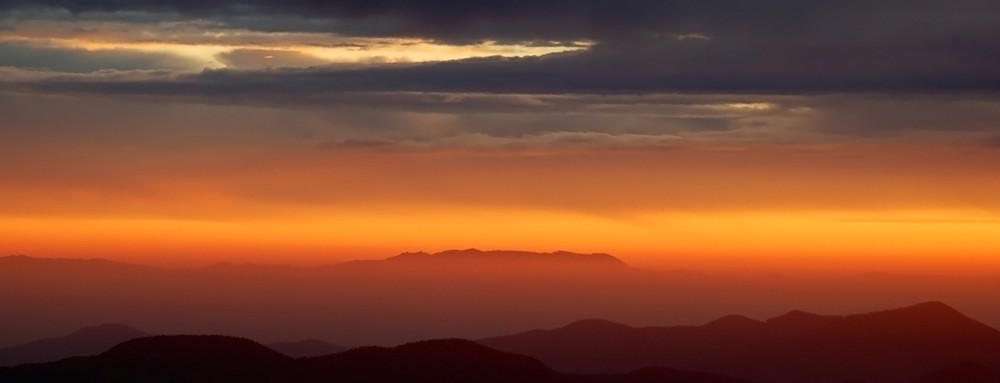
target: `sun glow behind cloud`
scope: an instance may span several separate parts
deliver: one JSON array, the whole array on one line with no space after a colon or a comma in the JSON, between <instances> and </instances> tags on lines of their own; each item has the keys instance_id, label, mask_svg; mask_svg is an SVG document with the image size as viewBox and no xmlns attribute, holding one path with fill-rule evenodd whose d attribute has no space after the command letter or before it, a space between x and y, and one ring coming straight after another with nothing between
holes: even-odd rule
<instances>
[{"instance_id":1,"label":"sun glow behind cloud","mask_svg":"<svg viewBox=\"0 0 1000 383\"><path fill-rule=\"evenodd\" d=\"M198 266L217 261L307 264L322 264L360 258L381 258L406 250L438 251L458 247L562 249L570 242L574 250L589 251L595 249L621 254L635 265L657 268L687 268L724 273L753 273L767 270L818 273L832 273L880 270L974 274L1000 266L994 256L1000 249L1000 223L961 211L891 212L872 216L871 220L838 219L850 215L843 212L743 213L684 214L667 212L643 214L625 219L565 212L523 209L462 208L451 206L410 207L398 206L386 211L333 208L280 219L256 219L216 221L121 218L5 218L0 221L8 246L30 249L39 256L109 257L172 266ZM888 221L899 215L918 217L910 221Z\"/></svg>"},{"instance_id":2,"label":"sun glow behind cloud","mask_svg":"<svg viewBox=\"0 0 1000 383\"><path fill-rule=\"evenodd\" d=\"M519 57L587 49L593 42L581 41L566 45L555 43L548 45L505 44L494 41L484 41L460 45L440 43L422 38L391 38L343 36L331 33L311 32L266 32L227 27L204 20L163 22L146 24L110 21L63 20L59 21L41 20L18 21L7 19L0 22L7 29L0 31L0 43L15 43L43 48L77 50L92 52L111 51L174 55L189 61L192 70L227 68L303 67L321 65L364 65L430 62L494 56ZM238 60L233 58L234 53L241 54Z\"/></svg>"}]
</instances>

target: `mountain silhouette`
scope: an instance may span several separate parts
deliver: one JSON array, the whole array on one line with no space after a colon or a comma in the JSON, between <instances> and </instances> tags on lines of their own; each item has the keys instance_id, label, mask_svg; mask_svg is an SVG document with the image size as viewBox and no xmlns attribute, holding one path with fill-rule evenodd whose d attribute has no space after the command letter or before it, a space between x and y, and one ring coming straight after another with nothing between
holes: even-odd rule
<instances>
[{"instance_id":1,"label":"mountain silhouette","mask_svg":"<svg viewBox=\"0 0 1000 383\"><path fill-rule=\"evenodd\" d=\"M476 338L585 317L623 305L635 305L634 312L643 314L646 306L619 299L623 295L657 299L647 284L632 286L638 281L654 281L660 275L630 267L607 254L581 254L566 252L486 251L471 249L434 253L405 253L382 260L349 262L313 267L273 266L250 264L221 264L195 269L168 269L95 259L50 259L21 257L0 257L0 306L18 314L4 318L11 331L0 331L0 346L25 343L45 336L60 327L77 325L76 318L127 318L131 324L167 333L222 332L256 339L299 338L337 339L348 344L400 344L417 340L447 337ZM684 283L681 278L671 278L665 284ZM557 305L562 308L556 311L546 309Z\"/></svg>"},{"instance_id":2,"label":"mountain silhouette","mask_svg":"<svg viewBox=\"0 0 1000 383\"><path fill-rule=\"evenodd\" d=\"M844 279L776 278L701 275L688 272L647 270L626 265L610 255L561 252L489 251L470 249L434 253L406 253L386 259L304 267L249 264L219 264L209 267L178 269L145 266L97 259L49 259L18 256L0 258L0 305L5 313L0 338L0 347L23 344L102 320L119 320L141 329L155 329L161 333L219 333L266 340L329 339L351 345L396 345L423 339L458 337L472 339L570 323L581 318L604 318L623 323L664 324L707 323L723 313L736 312L758 320L790 308L807 307L816 312L843 313L845 307L889 307L902 300L916 302L934 295L1000 327L1000 309L990 303L997 300L996 278L924 278L894 279L883 276ZM715 330L720 338L728 331L738 338L747 331L732 328L755 323L737 318L733 323L720 322Z\"/></svg>"},{"instance_id":3,"label":"mountain silhouette","mask_svg":"<svg viewBox=\"0 0 1000 383\"><path fill-rule=\"evenodd\" d=\"M452 271L456 269L477 270L488 270L492 272L557 269L565 271L609 270L616 271L630 269L626 263L611 255L602 253L583 254L565 251L545 252L538 252L511 250L493 250L466 249L462 250L449 250L435 253L419 252L406 252L380 260L355 261L332 265L330 268L347 268L377 270L418 270L425 272L437 270L444 271Z\"/></svg>"},{"instance_id":4,"label":"mountain silhouette","mask_svg":"<svg viewBox=\"0 0 1000 383\"><path fill-rule=\"evenodd\" d=\"M731 314L707 323L704 327L719 331L751 331L764 325L764 323L742 315Z\"/></svg>"},{"instance_id":5,"label":"mountain silhouette","mask_svg":"<svg viewBox=\"0 0 1000 383\"><path fill-rule=\"evenodd\" d=\"M446 339L417 342L392 348L366 347L328 356L308 359L303 362L315 372L308 377L308 381L393 382L526 382L550 382L558 380L560 376L539 361L525 356L494 350L469 341L456 339Z\"/></svg>"},{"instance_id":6,"label":"mountain silhouette","mask_svg":"<svg viewBox=\"0 0 1000 383\"><path fill-rule=\"evenodd\" d=\"M559 251L547 253L510 250L496 250L484 251L477 249L467 249L463 250L449 250L436 253L414 252L403 253L399 255L385 259L386 262L466 262L517 263L521 264L542 263L577 264L619 267L627 266L623 261L611 255L602 253L583 254L564 251Z\"/></svg>"},{"instance_id":7,"label":"mountain silhouette","mask_svg":"<svg viewBox=\"0 0 1000 383\"><path fill-rule=\"evenodd\" d=\"M276 342L267 344L268 347L283 354L294 358L307 357L313 357L339 353L347 350L347 348L342 346L314 339L309 339L305 340L292 342Z\"/></svg>"},{"instance_id":8,"label":"mountain silhouette","mask_svg":"<svg viewBox=\"0 0 1000 383\"><path fill-rule=\"evenodd\" d=\"M978 322L939 302L929 302L897 309L845 316L824 316L797 310L762 322L739 316L727 316L702 326L651 327L637 328L601 321L576 322L555 330L536 330L513 335L481 339L481 343L491 347L535 357L560 371L582 373L621 373L645 366L658 365L688 370L705 371L774 382L835 381L897 382L915 378L924 373L971 359L992 368L1000 365L1000 331Z\"/></svg>"},{"instance_id":9,"label":"mountain silhouette","mask_svg":"<svg viewBox=\"0 0 1000 383\"><path fill-rule=\"evenodd\" d=\"M127 340L148 336L149 334L121 324L103 324L83 328L65 336L45 339L0 349L0 366L10 366L28 363L39 363L52 361L75 356L95 355L105 351L115 345Z\"/></svg>"},{"instance_id":10,"label":"mountain silhouette","mask_svg":"<svg viewBox=\"0 0 1000 383\"><path fill-rule=\"evenodd\" d=\"M0 369L0 381L9 382L154 382L286 382L294 373L293 359L247 339L222 336L200 335L180 335L139 338L124 342L97 356L71 358L43 364L32 364Z\"/></svg>"},{"instance_id":11,"label":"mountain silhouette","mask_svg":"<svg viewBox=\"0 0 1000 383\"><path fill-rule=\"evenodd\" d=\"M155 270L161 270L155 267L146 266L97 258L85 259L57 258L42 258L23 255L0 256L0 270L7 270L16 271L20 274L29 274L36 272L53 273L55 277L70 277L75 273L87 273L97 271L104 273L109 273L114 276L120 276L130 273ZM4 273L5 277L16 277L15 273Z\"/></svg>"},{"instance_id":12,"label":"mountain silhouette","mask_svg":"<svg viewBox=\"0 0 1000 383\"><path fill-rule=\"evenodd\" d=\"M667 368L646 368L626 374L590 376L557 373L539 361L526 356L491 349L471 341L456 339L428 340L390 348L365 347L327 356L293 359L252 341L233 337L183 335L149 337L127 341L98 356L70 358L55 362L0 368L0 381L8 383L35 382L57 383L66 382L291 382L305 383L322 382L434 383L469 382L494 383L647 383L658 382L687 383L743 383L748 381L717 375L675 370Z\"/></svg>"}]
</instances>

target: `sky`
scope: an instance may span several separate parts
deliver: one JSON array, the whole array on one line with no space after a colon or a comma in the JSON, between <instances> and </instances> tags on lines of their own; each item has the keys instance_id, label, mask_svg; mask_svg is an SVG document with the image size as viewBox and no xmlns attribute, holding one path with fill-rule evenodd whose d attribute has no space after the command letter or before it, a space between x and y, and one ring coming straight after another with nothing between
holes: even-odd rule
<instances>
[{"instance_id":1,"label":"sky","mask_svg":"<svg viewBox=\"0 0 1000 383\"><path fill-rule=\"evenodd\" d=\"M308 265L457 248L606 252L639 266L726 272L869 270L976 273L1000 270L1000 49L1000 3L986 0L776 1L492 1L144 0L138 1L0 0L0 253L46 257L105 258L160 265L193 266L225 261Z\"/></svg>"}]
</instances>

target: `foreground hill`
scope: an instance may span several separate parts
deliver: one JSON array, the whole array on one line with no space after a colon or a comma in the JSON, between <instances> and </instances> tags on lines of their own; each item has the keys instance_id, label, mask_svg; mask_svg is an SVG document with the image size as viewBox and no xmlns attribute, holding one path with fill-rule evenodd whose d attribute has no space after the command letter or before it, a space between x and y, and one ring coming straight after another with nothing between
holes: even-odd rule
<instances>
[{"instance_id":1,"label":"foreground hill","mask_svg":"<svg viewBox=\"0 0 1000 383\"><path fill-rule=\"evenodd\" d=\"M136 338L147 337L152 335L125 325L112 323L85 327L65 336L48 338L0 349L0 367L32 363L44 363L72 357L96 355L105 351L122 342ZM294 342L275 342L266 344L267 347L293 358L320 356L338 353L349 349L345 347L315 339L308 339Z\"/></svg>"},{"instance_id":2,"label":"foreground hill","mask_svg":"<svg viewBox=\"0 0 1000 383\"><path fill-rule=\"evenodd\" d=\"M338 353L348 350L342 346L314 339L308 339L306 340L291 342L275 342L266 344L266 346L285 355L295 358L320 356Z\"/></svg>"},{"instance_id":3,"label":"foreground hill","mask_svg":"<svg viewBox=\"0 0 1000 383\"><path fill-rule=\"evenodd\" d=\"M79 357L42 364L32 364L0 369L0 382L123 382L165 383L170 382L285 382L295 372L293 359L252 341L244 339L220 336L195 336L182 335L139 338L124 342L97 356Z\"/></svg>"},{"instance_id":4,"label":"foreground hill","mask_svg":"<svg viewBox=\"0 0 1000 383\"><path fill-rule=\"evenodd\" d=\"M149 334L121 324L105 324L83 328L65 336L44 339L23 344L0 349L0 366L10 366L28 363L40 363L53 361L74 356L96 355L107 350L117 344L131 339L148 336Z\"/></svg>"},{"instance_id":5,"label":"foreground hill","mask_svg":"<svg viewBox=\"0 0 1000 383\"><path fill-rule=\"evenodd\" d=\"M536 330L514 335L482 339L481 343L494 348L532 356L561 371L584 373L619 373L650 365L660 365L684 369L713 372L775 382L840 382L854 380L873 382L900 382L955 364L972 361L993 367L1000 366L1000 331L973 320L942 303L930 302L898 309L846 316L827 316L796 311L762 322L739 316L725 317L702 326L655 327L637 328L600 320L581 321L553 330Z\"/></svg>"},{"instance_id":6,"label":"foreground hill","mask_svg":"<svg viewBox=\"0 0 1000 383\"><path fill-rule=\"evenodd\" d=\"M533 358L491 349L470 341L452 339L424 341L391 348L367 347L321 357L293 359L246 339L217 336L158 336L127 341L98 356L73 358L49 363L0 368L0 382L154 382L250 382L335 382L428 383L471 382L494 383L642 383L662 382L685 383L743 383L747 381L715 375L681 371L664 368L650 368L623 375L584 376L557 373Z\"/></svg>"}]
</instances>

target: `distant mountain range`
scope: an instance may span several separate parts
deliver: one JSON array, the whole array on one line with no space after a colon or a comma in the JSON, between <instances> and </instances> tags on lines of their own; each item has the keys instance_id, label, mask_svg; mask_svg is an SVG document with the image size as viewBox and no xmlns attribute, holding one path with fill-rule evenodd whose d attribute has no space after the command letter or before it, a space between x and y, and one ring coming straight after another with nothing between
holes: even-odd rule
<instances>
[{"instance_id":1,"label":"distant mountain range","mask_svg":"<svg viewBox=\"0 0 1000 383\"><path fill-rule=\"evenodd\" d=\"M120 343L131 339L148 336L149 334L121 324L106 324L102 325L86 327L65 336L44 339L0 349L0 366L10 366L28 363L38 363L54 361L75 356L95 355L103 352Z\"/></svg>"},{"instance_id":2,"label":"distant mountain range","mask_svg":"<svg viewBox=\"0 0 1000 383\"><path fill-rule=\"evenodd\" d=\"M424 341L391 348L366 347L323 357L293 359L250 340L219 336L192 336L181 335L141 338L127 341L98 356L70 358L56 362L0 368L0 381L9 383L32 382L58 383L177 382L197 383L202 382L299 382L448 383L452 382L511 383L629 383L663 382L684 383L748 383L744 380L709 374L680 371L667 368L652 368L620 375L584 376L557 373L540 362L529 357L494 350L470 341L453 339Z\"/></svg>"},{"instance_id":3,"label":"distant mountain range","mask_svg":"<svg viewBox=\"0 0 1000 383\"><path fill-rule=\"evenodd\" d=\"M536 326L540 319L556 314L558 320L570 320L613 300L614 291L599 291L637 271L608 254L580 254L561 251L546 253L466 249L432 253L405 253L382 260L349 262L315 267L221 264L198 269L175 270L96 259L50 259L21 256L0 257L0 306L18 315L6 317L7 325L18 330L0 332L0 345L19 344L51 333L51 328L81 325L70 321L99 318L125 318L138 327L159 329L168 333L211 333L225 331L253 338L321 338L349 344L397 344L412 340L450 336L472 337ZM557 302L576 302L560 313L537 310ZM595 301L577 300L574 295L586 293ZM220 330L218 324L240 323L246 327L230 326ZM518 320L502 315L519 311ZM578 289L572 286L586 283L589 287ZM274 312L285 314L275 319Z\"/></svg>"},{"instance_id":4,"label":"distant mountain range","mask_svg":"<svg viewBox=\"0 0 1000 383\"><path fill-rule=\"evenodd\" d=\"M545 252L537 252L514 250L482 250L472 248L460 250L449 250L435 253L419 252L406 252L383 259L371 260L357 260L316 267L322 269L350 268L359 265L395 265L404 263L437 265L458 264L464 266L495 266L499 264L506 264L523 267L533 267L549 265L567 266L578 265L586 266L590 265L606 267L628 267L626 263L610 254L600 253L577 253L565 251ZM27 270L56 270L68 268L81 269L99 269L105 271L122 270L129 271L150 270L159 268L97 258L85 259L55 258L40 258L23 255L0 256L0 264L9 267L17 267ZM205 268L209 270L255 269L264 270L293 269L293 267L282 265L250 264L235 264L227 262L222 262Z\"/></svg>"},{"instance_id":5,"label":"distant mountain range","mask_svg":"<svg viewBox=\"0 0 1000 383\"><path fill-rule=\"evenodd\" d=\"M480 343L498 349L532 356L560 371L582 373L620 373L645 366L658 365L738 376L769 382L903 382L929 372L965 362L973 362L991 369L1000 368L1000 331L969 318L943 303L929 302L903 308L872 313L842 316L827 316L795 311L762 322L739 316L728 316L701 326L652 327L636 328L602 320L583 320L555 330L536 330L513 335L481 339Z\"/></svg>"},{"instance_id":6,"label":"distant mountain range","mask_svg":"<svg viewBox=\"0 0 1000 383\"><path fill-rule=\"evenodd\" d=\"M627 267L626 263L611 255L602 253L583 254L564 251L559 251L548 253L508 250L496 250L484 251L476 249L467 249L463 250L450 250L437 253L415 252L405 253L376 262L388 262L392 263L405 262L420 262L425 263L429 262L451 264L458 262L475 262L493 265L500 264L511 264L520 266L529 265L540 265L549 264L561 266L574 266Z\"/></svg>"},{"instance_id":7,"label":"distant mountain range","mask_svg":"<svg viewBox=\"0 0 1000 383\"><path fill-rule=\"evenodd\" d=\"M1000 331L969 318L941 302L928 302L896 309L844 316L818 315L796 310L762 322L733 314L700 326L648 327L638 328L603 320L582 320L554 330L536 330L474 342L456 339L423 341L390 348L369 346L350 350L318 340L275 343L265 346L246 339L221 336L157 336L129 339L95 356L78 356L51 362L0 368L0 382L161 382L175 381L196 382L223 381L259 382L445 382L674 383L800 382L935 383L1000 383ZM142 336L141 332L122 325L91 326L62 338L53 338L7 349L8 354L45 351L48 359L91 354L115 337ZM74 349L59 349L59 345L71 345Z\"/></svg>"},{"instance_id":8,"label":"distant mountain range","mask_svg":"<svg viewBox=\"0 0 1000 383\"><path fill-rule=\"evenodd\" d=\"M511 250L491 251L468 249L429 253L404 253L381 260L348 262L325 266L303 267L222 263L197 269L169 269L96 259L52 259L21 256L0 257L0 311L4 312L0 348L22 344L88 324L116 320L164 334L224 334L266 340L324 339L346 346L393 345L433 338L477 339L535 328L551 328L582 318L602 318L625 324L702 324L732 311L760 319L795 307L814 312L844 314L931 300L944 301L997 328L1000 322L1000 277L970 277L896 276L876 273L824 279L774 275L735 277L712 276L690 271L655 271L632 267L608 254L583 254L560 251L544 253ZM750 319L734 317L730 326L748 325Z\"/></svg>"}]
</instances>

